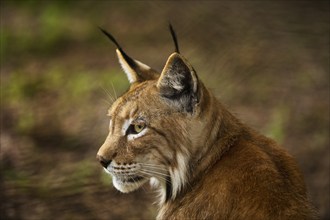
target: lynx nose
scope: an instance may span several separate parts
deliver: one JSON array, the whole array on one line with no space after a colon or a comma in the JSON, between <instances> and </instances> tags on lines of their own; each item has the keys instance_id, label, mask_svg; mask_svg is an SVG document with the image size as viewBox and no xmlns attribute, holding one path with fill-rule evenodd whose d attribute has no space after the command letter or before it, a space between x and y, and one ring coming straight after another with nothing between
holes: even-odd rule
<instances>
[{"instance_id":1,"label":"lynx nose","mask_svg":"<svg viewBox=\"0 0 330 220\"><path fill-rule=\"evenodd\" d=\"M107 168L108 166L111 162L111 160L108 160L103 157L99 155L96 156L97 159L104 168Z\"/></svg>"}]
</instances>

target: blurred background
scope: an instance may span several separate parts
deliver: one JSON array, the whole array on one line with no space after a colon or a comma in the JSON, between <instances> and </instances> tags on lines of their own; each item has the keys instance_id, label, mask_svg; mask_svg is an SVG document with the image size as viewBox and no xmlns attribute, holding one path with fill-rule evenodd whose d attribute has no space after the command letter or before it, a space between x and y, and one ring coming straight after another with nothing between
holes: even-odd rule
<instances>
[{"instance_id":1,"label":"blurred background","mask_svg":"<svg viewBox=\"0 0 330 220\"><path fill-rule=\"evenodd\" d=\"M168 28L168 21L172 23L177 33L182 54L188 59L204 82L235 115L255 129L278 141L296 158L305 178L311 201L319 211L321 219L330 219L329 195L329 1L223 1L219 2L115 1L7 1L1 0L1 160L0 195L1 219L154 219L158 209L153 203L155 194L146 187L132 194L122 194L113 188L110 177L103 172L94 156L107 135L108 119L105 114L111 103L111 97L122 94L128 87L128 82L117 61L114 45L98 30L98 26L105 28L115 36L130 56L142 61L160 71L174 47Z\"/></svg>"}]
</instances>

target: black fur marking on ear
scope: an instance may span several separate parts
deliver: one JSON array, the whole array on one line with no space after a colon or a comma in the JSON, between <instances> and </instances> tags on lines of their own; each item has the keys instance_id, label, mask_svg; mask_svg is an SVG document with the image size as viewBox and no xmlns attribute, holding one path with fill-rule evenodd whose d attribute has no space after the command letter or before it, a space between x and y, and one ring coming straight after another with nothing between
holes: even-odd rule
<instances>
[{"instance_id":1,"label":"black fur marking on ear","mask_svg":"<svg viewBox=\"0 0 330 220\"><path fill-rule=\"evenodd\" d=\"M99 28L111 41L112 42L116 45L118 49L121 53L128 64L130 66L134 69L137 65L134 60L127 55L123 50L119 44L113 36L105 30L100 27Z\"/></svg>"},{"instance_id":2,"label":"black fur marking on ear","mask_svg":"<svg viewBox=\"0 0 330 220\"><path fill-rule=\"evenodd\" d=\"M167 99L171 102L175 104L176 107L179 107L179 109L187 112L192 113L194 109L194 107L198 101L198 94L196 86L194 83L196 83L193 78L192 75L194 71L189 68L184 61L179 55L177 55L173 57L172 56L171 60L164 69L163 77L158 84L159 92L161 96Z\"/></svg>"},{"instance_id":3,"label":"black fur marking on ear","mask_svg":"<svg viewBox=\"0 0 330 220\"><path fill-rule=\"evenodd\" d=\"M169 201L172 196L172 189L173 191L172 187L172 183L171 178L172 177L168 176L166 178L166 193L165 202Z\"/></svg>"},{"instance_id":4,"label":"black fur marking on ear","mask_svg":"<svg viewBox=\"0 0 330 220\"><path fill-rule=\"evenodd\" d=\"M171 34L172 37L175 45L175 52L180 53L179 50L179 48L176 34L174 30L172 25L170 24L172 23L169 23L169 27Z\"/></svg>"}]
</instances>

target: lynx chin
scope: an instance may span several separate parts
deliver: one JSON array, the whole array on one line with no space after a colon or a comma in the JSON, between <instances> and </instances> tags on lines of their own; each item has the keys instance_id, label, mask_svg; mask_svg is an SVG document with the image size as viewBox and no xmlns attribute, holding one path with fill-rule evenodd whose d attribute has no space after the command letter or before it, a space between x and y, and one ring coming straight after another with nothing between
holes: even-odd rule
<instances>
[{"instance_id":1,"label":"lynx chin","mask_svg":"<svg viewBox=\"0 0 330 220\"><path fill-rule=\"evenodd\" d=\"M110 118L108 135L96 156L106 172L112 176L114 187L125 194L138 189L148 181L159 191L159 211L156 219L184 219L263 220L294 220L315 219L315 213L307 198L304 180L293 158L274 141L258 133L242 123L226 109L204 85L191 65L180 53L175 33L170 25L171 32L175 45L175 52L170 55L163 69L160 73L127 55L112 35L102 29L103 33L117 46L116 52L121 66L131 84L129 90L116 100L107 112Z\"/></svg>"}]
</instances>

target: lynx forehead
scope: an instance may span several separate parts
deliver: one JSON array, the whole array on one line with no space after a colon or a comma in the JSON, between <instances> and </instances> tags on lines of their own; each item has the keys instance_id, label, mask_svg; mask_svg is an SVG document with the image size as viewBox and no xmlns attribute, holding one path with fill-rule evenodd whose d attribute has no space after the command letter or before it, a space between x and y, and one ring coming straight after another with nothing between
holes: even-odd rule
<instances>
[{"instance_id":1,"label":"lynx forehead","mask_svg":"<svg viewBox=\"0 0 330 220\"><path fill-rule=\"evenodd\" d=\"M159 73L145 64L128 56L111 34L101 29L111 41L116 44L119 62L130 83L130 89L114 102L107 113L110 117L109 134L97 153L97 157L106 172L112 176L113 186L120 191L127 193L138 189L148 181L160 192L158 219L300 219L315 219L315 214L307 196L303 178L293 158L272 140L260 134L243 124L226 109L202 83L190 63L180 54L177 39L173 28L169 26L175 45L175 52L170 55L162 71Z\"/></svg>"}]
</instances>

